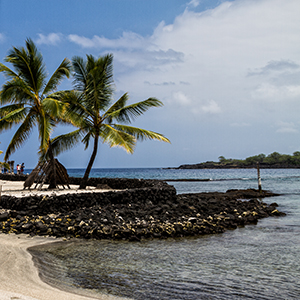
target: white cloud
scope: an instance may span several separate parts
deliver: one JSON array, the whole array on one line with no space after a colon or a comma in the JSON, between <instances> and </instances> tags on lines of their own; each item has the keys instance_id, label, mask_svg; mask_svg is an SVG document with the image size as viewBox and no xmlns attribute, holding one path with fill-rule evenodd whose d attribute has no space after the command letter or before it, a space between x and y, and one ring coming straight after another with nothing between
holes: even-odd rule
<instances>
[{"instance_id":1,"label":"white cloud","mask_svg":"<svg viewBox=\"0 0 300 300\"><path fill-rule=\"evenodd\" d=\"M189 99L187 95L186 96L183 92L179 91L178 91L173 93L173 98L177 104L184 106L185 105L189 105L191 104L191 100Z\"/></svg>"},{"instance_id":2,"label":"white cloud","mask_svg":"<svg viewBox=\"0 0 300 300\"><path fill-rule=\"evenodd\" d=\"M284 72L292 70L299 70L300 66L296 63L292 61L288 60L282 60L278 61L271 61L267 63L264 67L257 69L254 71L249 71L248 75L250 76L259 75L264 75L269 74L275 72Z\"/></svg>"},{"instance_id":3,"label":"white cloud","mask_svg":"<svg viewBox=\"0 0 300 300\"><path fill-rule=\"evenodd\" d=\"M299 33L300 23L300 0L237 0L223 3L214 9L198 12L192 11L200 2L195 0L188 2L187 9L170 24L160 23L151 36L143 36L133 33L125 33L117 39L110 39L96 35L91 38L70 34L69 40L85 48L100 52L104 50L114 53L114 67L117 90L128 91L134 101L150 96L157 97L165 103L170 121L180 118L181 124L174 120L174 125L181 126L205 127L210 137L223 133L226 127L238 131L236 127L247 127L247 133L252 133L257 143L252 143L249 134L244 143L238 142L239 148L245 147L248 156L258 152L268 152L274 149L255 149L251 152L251 147L271 147L272 143L282 145L278 136L260 130L260 138L257 137L257 126L263 125L266 129L277 120L285 118L291 123L278 125L277 132L297 132L296 124L300 107L300 69L300 37ZM227 143L232 145L237 137L228 134ZM166 125L162 122L162 133ZM290 147L296 142L290 140Z\"/></svg>"},{"instance_id":4,"label":"white cloud","mask_svg":"<svg viewBox=\"0 0 300 300\"><path fill-rule=\"evenodd\" d=\"M221 109L219 105L213 100L209 100L207 104L203 105L201 108L204 113L217 114L221 112Z\"/></svg>"},{"instance_id":5,"label":"white cloud","mask_svg":"<svg viewBox=\"0 0 300 300\"><path fill-rule=\"evenodd\" d=\"M267 83L262 83L264 84L260 84L252 93L253 98L264 99L271 99L272 101L277 98L279 91L279 89L275 86L271 84Z\"/></svg>"},{"instance_id":6,"label":"white cloud","mask_svg":"<svg viewBox=\"0 0 300 300\"><path fill-rule=\"evenodd\" d=\"M289 95L291 97L299 97L300 95L300 84L296 86L291 85L287 86L286 87L287 91L287 95Z\"/></svg>"},{"instance_id":7,"label":"white cloud","mask_svg":"<svg viewBox=\"0 0 300 300\"><path fill-rule=\"evenodd\" d=\"M108 39L104 37L100 37L96 35L93 36L93 38L88 38L83 36L79 36L75 34L68 35L69 40L85 48L106 48L115 49L119 48L132 49L140 49L151 46L148 40L137 34L132 32L124 32L120 38L116 39Z\"/></svg>"},{"instance_id":8,"label":"white cloud","mask_svg":"<svg viewBox=\"0 0 300 300\"><path fill-rule=\"evenodd\" d=\"M3 42L5 38L4 35L5 34L0 33L0 42Z\"/></svg>"},{"instance_id":9,"label":"white cloud","mask_svg":"<svg viewBox=\"0 0 300 300\"><path fill-rule=\"evenodd\" d=\"M287 100L292 99L299 97L300 97L300 84L298 85L283 85L283 86L271 84L272 83L261 83L252 93L253 98L264 100L266 100L270 102L277 102L281 101L287 102Z\"/></svg>"},{"instance_id":10,"label":"white cloud","mask_svg":"<svg viewBox=\"0 0 300 300\"><path fill-rule=\"evenodd\" d=\"M147 85L160 86L165 86L176 85L176 83L174 82L170 82L172 81L168 82L156 83L151 83L148 81L143 82Z\"/></svg>"},{"instance_id":11,"label":"white cloud","mask_svg":"<svg viewBox=\"0 0 300 300\"><path fill-rule=\"evenodd\" d=\"M286 101L300 96L300 83L299 79L300 75L300 65L294 61L288 60L280 60L276 61L274 60L269 62L264 66L248 72L250 79L254 77L257 83L259 82L252 92L253 98L270 100L269 101L273 102L280 101Z\"/></svg>"},{"instance_id":12,"label":"white cloud","mask_svg":"<svg viewBox=\"0 0 300 300\"><path fill-rule=\"evenodd\" d=\"M160 23L151 37L145 37L140 45L145 45L135 51L123 49L122 51L114 50L116 62L120 71L122 65L132 67L130 71L124 67L124 74L118 77L118 86L125 90L133 81L135 92L145 93L145 82L147 82L147 90L163 99L167 99L180 88L181 92L193 99L192 105L196 111L209 112L220 112L222 106L222 111L227 113L228 118L234 118L234 114L240 115L242 111L247 112L253 110L259 103L251 99L266 100L270 103L281 102L298 96L300 55L300 38L298 34L300 5L299 1L267 0L256 1L244 0L237 0L232 2L226 2L215 8L200 13L187 10L176 18L173 24ZM204 99L214 99L215 102L203 106ZM167 82L172 82L177 85L164 85L165 89L155 89ZM179 87L179 82L187 82L189 85ZM131 39L126 43L122 36L122 45L127 45ZM116 40L111 40L115 48L117 45ZM168 56L165 60L163 55Z\"/></svg>"},{"instance_id":13,"label":"white cloud","mask_svg":"<svg viewBox=\"0 0 300 300\"><path fill-rule=\"evenodd\" d=\"M198 6L200 4L200 0L191 0L188 4L188 6L194 7L194 8Z\"/></svg>"},{"instance_id":14,"label":"white cloud","mask_svg":"<svg viewBox=\"0 0 300 300\"><path fill-rule=\"evenodd\" d=\"M195 115L203 114L217 114L221 113L221 109L220 106L215 102L217 101L212 100L202 101L204 102L199 104L199 103L191 98L188 94L182 91L175 91L172 95L172 99L168 100L167 102L171 109L171 105L172 106L174 110L174 106L180 109L180 110L184 115L184 111L191 112Z\"/></svg>"},{"instance_id":15,"label":"white cloud","mask_svg":"<svg viewBox=\"0 0 300 300\"><path fill-rule=\"evenodd\" d=\"M68 36L68 38L70 41L75 43L85 48L97 47L96 46L95 40L87 38L82 36L74 35L76 34L72 34Z\"/></svg>"},{"instance_id":16,"label":"white cloud","mask_svg":"<svg viewBox=\"0 0 300 300\"><path fill-rule=\"evenodd\" d=\"M278 127L280 127L275 131L278 133L298 133L298 129L297 131L296 126L293 122L284 122L282 121L278 123Z\"/></svg>"},{"instance_id":17,"label":"white cloud","mask_svg":"<svg viewBox=\"0 0 300 300\"><path fill-rule=\"evenodd\" d=\"M62 34L58 33L51 33L47 35L39 34L38 35L38 39L36 41L37 44L42 45L40 44L53 45L57 45L62 39Z\"/></svg>"},{"instance_id":18,"label":"white cloud","mask_svg":"<svg viewBox=\"0 0 300 300\"><path fill-rule=\"evenodd\" d=\"M170 49L165 51L161 50L155 51L149 51L146 49L143 51L139 51L135 50L131 51L113 51L116 59L118 63L124 66L128 75L128 67L134 70L132 72L136 72L139 70L148 71L152 71L155 75L155 71L162 70L169 66L173 66L175 65L182 64L185 56L181 53ZM154 84L154 81L148 81L149 83ZM166 82L166 79L163 79L163 82ZM158 82L155 80L156 84ZM161 82L158 83L161 84Z\"/></svg>"}]
</instances>

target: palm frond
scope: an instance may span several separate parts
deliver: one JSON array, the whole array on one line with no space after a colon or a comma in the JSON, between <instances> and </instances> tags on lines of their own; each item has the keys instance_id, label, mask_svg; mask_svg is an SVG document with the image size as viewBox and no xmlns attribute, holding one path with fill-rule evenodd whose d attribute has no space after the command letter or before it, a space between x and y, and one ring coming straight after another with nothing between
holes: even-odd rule
<instances>
[{"instance_id":1,"label":"palm frond","mask_svg":"<svg viewBox=\"0 0 300 300\"><path fill-rule=\"evenodd\" d=\"M71 105L80 105L82 102L83 97L81 92L76 90L66 90L68 91L63 91L61 95L59 96L60 100Z\"/></svg>"},{"instance_id":2,"label":"palm frond","mask_svg":"<svg viewBox=\"0 0 300 300\"><path fill-rule=\"evenodd\" d=\"M59 85L64 78L65 77L69 78L71 70L71 63L69 59L65 58L60 65L53 74L46 85L42 94L45 95L56 90L58 85Z\"/></svg>"},{"instance_id":3,"label":"palm frond","mask_svg":"<svg viewBox=\"0 0 300 300\"><path fill-rule=\"evenodd\" d=\"M110 115L113 115L114 112L118 111L123 108L124 108L129 98L128 94L126 93L120 97L119 100L118 100L104 113L103 118L103 119L107 119L107 122L110 123L112 122L113 117Z\"/></svg>"},{"instance_id":4,"label":"palm frond","mask_svg":"<svg viewBox=\"0 0 300 300\"><path fill-rule=\"evenodd\" d=\"M87 70L87 79L85 89L85 93L87 105L91 110L98 111L105 110L111 102L113 91L113 64L112 66L113 55L109 54L102 57L96 59L91 55L87 55L87 62L86 66Z\"/></svg>"},{"instance_id":5,"label":"palm frond","mask_svg":"<svg viewBox=\"0 0 300 300\"><path fill-rule=\"evenodd\" d=\"M0 63L0 72L4 72L4 76L10 78L8 77L15 78L13 77L18 77L18 75L12 70L6 66L4 64Z\"/></svg>"},{"instance_id":6,"label":"palm frond","mask_svg":"<svg viewBox=\"0 0 300 300\"><path fill-rule=\"evenodd\" d=\"M163 135L159 133L148 130L143 129L135 127L124 125L114 124L113 127L118 130L125 132L135 137L137 140L142 141L146 139L151 140L157 140L165 142L170 143L170 140Z\"/></svg>"},{"instance_id":7,"label":"palm frond","mask_svg":"<svg viewBox=\"0 0 300 300\"><path fill-rule=\"evenodd\" d=\"M20 148L28 138L35 124L36 120L36 115L31 113L29 113L23 122L17 130L7 148L5 155L4 160L7 161L10 155L16 151L16 149Z\"/></svg>"},{"instance_id":8,"label":"palm frond","mask_svg":"<svg viewBox=\"0 0 300 300\"><path fill-rule=\"evenodd\" d=\"M28 108L23 107L19 108L12 110L5 115L0 121L0 132L4 130L11 129L13 125L17 124L23 121L28 113L30 109ZM5 107L1 108L4 109ZM10 108L7 109L10 110Z\"/></svg>"},{"instance_id":9,"label":"palm frond","mask_svg":"<svg viewBox=\"0 0 300 300\"><path fill-rule=\"evenodd\" d=\"M118 146L123 148L127 152L133 154L136 143L136 138L132 135L123 131L117 129L109 125L105 124L102 127L101 133L100 137L104 140L102 141L106 143L111 147L115 147Z\"/></svg>"},{"instance_id":10,"label":"palm frond","mask_svg":"<svg viewBox=\"0 0 300 300\"><path fill-rule=\"evenodd\" d=\"M94 124L92 120L88 115L80 114L71 110L68 108L61 117L62 120L73 125L73 126L84 129L85 131L88 130L93 130Z\"/></svg>"},{"instance_id":11,"label":"palm frond","mask_svg":"<svg viewBox=\"0 0 300 300\"><path fill-rule=\"evenodd\" d=\"M82 140L82 141L85 146L85 150L89 147L89 143L91 138L93 137L93 133L90 131L91 132L87 132L87 133Z\"/></svg>"},{"instance_id":12,"label":"palm frond","mask_svg":"<svg viewBox=\"0 0 300 300\"><path fill-rule=\"evenodd\" d=\"M31 89L36 93L41 90L44 84L47 75L45 69L45 65L43 61L43 58L41 54L37 49L34 43L31 39L26 39L26 49L23 47L18 48L14 47L10 50L8 55L5 59L5 61L11 63L14 67L17 72L18 76L22 78Z\"/></svg>"},{"instance_id":13,"label":"palm frond","mask_svg":"<svg viewBox=\"0 0 300 300\"><path fill-rule=\"evenodd\" d=\"M143 101L132 104L119 109L114 111L109 112L107 115L110 119L114 119L118 121L119 122L130 123L137 117L141 115L145 112L150 108L155 107L159 107L163 106L163 103L155 98L147 98L149 99Z\"/></svg>"},{"instance_id":14,"label":"palm frond","mask_svg":"<svg viewBox=\"0 0 300 300\"><path fill-rule=\"evenodd\" d=\"M51 140L51 144L53 153L54 156L58 156L61 153L72 148L82 140L82 133L81 129L78 129L74 131L69 133L58 136Z\"/></svg>"},{"instance_id":15,"label":"palm frond","mask_svg":"<svg viewBox=\"0 0 300 300\"><path fill-rule=\"evenodd\" d=\"M63 114L65 109L66 109L66 104L58 99L57 98L55 94L53 94L43 100L42 102L42 106L45 111L53 118L55 119L59 119Z\"/></svg>"},{"instance_id":16,"label":"palm frond","mask_svg":"<svg viewBox=\"0 0 300 300\"><path fill-rule=\"evenodd\" d=\"M86 109L86 108L83 102L83 94L77 91L65 91L61 97L60 95L60 99L64 104L65 102L65 109L64 113L62 117L73 125L79 127L81 126L83 120L85 123L89 118L91 115L90 111ZM93 126L93 124L90 125Z\"/></svg>"},{"instance_id":17,"label":"palm frond","mask_svg":"<svg viewBox=\"0 0 300 300\"><path fill-rule=\"evenodd\" d=\"M112 54L108 54L98 58L97 63L97 67L99 67L101 71L102 68L104 72L103 76L104 76L103 80L105 85L110 87L113 82L113 56Z\"/></svg>"},{"instance_id":18,"label":"palm frond","mask_svg":"<svg viewBox=\"0 0 300 300\"><path fill-rule=\"evenodd\" d=\"M36 96L28 86L21 78L17 77L11 80L6 82L2 87L1 96L1 104L12 103L31 103L35 101L36 97Z\"/></svg>"},{"instance_id":19,"label":"palm frond","mask_svg":"<svg viewBox=\"0 0 300 300\"><path fill-rule=\"evenodd\" d=\"M6 120L2 119L0 121L0 132L4 132L3 131L11 129L15 124L11 122L7 122Z\"/></svg>"},{"instance_id":20,"label":"palm frond","mask_svg":"<svg viewBox=\"0 0 300 300\"><path fill-rule=\"evenodd\" d=\"M23 107L23 105L21 104L11 104L9 105L0 107L0 116L1 118L5 116L11 112L17 109L19 109Z\"/></svg>"},{"instance_id":21,"label":"palm frond","mask_svg":"<svg viewBox=\"0 0 300 300\"><path fill-rule=\"evenodd\" d=\"M10 165L8 163L4 162L0 162L0 166L1 168L5 168L9 170L10 170Z\"/></svg>"},{"instance_id":22,"label":"palm frond","mask_svg":"<svg viewBox=\"0 0 300 300\"><path fill-rule=\"evenodd\" d=\"M86 86L87 78L86 62L82 58L78 56L74 56L72 59L72 65L74 70L74 74L73 75L74 79L73 83L76 89L82 92L84 91Z\"/></svg>"},{"instance_id":23,"label":"palm frond","mask_svg":"<svg viewBox=\"0 0 300 300\"><path fill-rule=\"evenodd\" d=\"M87 59L85 66L86 64L86 68L87 72L89 72L95 68L97 59L92 55L86 55Z\"/></svg>"},{"instance_id":24,"label":"palm frond","mask_svg":"<svg viewBox=\"0 0 300 300\"><path fill-rule=\"evenodd\" d=\"M10 165L8 163L4 162L0 162L0 167L3 168L10 169ZM4 152L0 150L0 154L1 154Z\"/></svg>"}]
</instances>

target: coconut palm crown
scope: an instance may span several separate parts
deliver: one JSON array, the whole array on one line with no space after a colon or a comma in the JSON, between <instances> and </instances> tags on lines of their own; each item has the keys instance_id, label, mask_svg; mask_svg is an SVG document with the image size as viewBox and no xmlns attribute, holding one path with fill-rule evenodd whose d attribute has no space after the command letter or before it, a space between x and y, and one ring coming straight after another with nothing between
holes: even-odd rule
<instances>
[{"instance_id":1,"label":"coconut palm crown","mask_svg":"<svg viewBox=\"0 0 300 300\"><path fill-rule=\"evenodd\" d=\"M0 92L0 101L2 106L0 109L0 132L4 130L11 129L15 124L20 124L13 136L6 151L4 159L6 161L12 153L22 146L29 137L34 127L38 126L40 144L38 153L42 156L49 152L50 142L50 134L62 115L64 104L59 100L63 92L57 91L57 87L65 77L69 77L71 70L71 63L68 59L64 59L47 82L47 76L48 76L42 55L37 49L35 43L30 39L26 39L26 47L13 47L5 58L5 62L9 63L13 66L13 70L0 62L0 70L7 79Z\"/></svg>"},{"instance_id":2,"label":"coconut palm crown","mask_svg":"<svg viewBox=\"0 0 300 300\"><path fill-rule=\"evenodd\" d=\"M56 155L65 150L73 147L73 145L81 141L88 148L90 141L93 140L93 150L81 184L79 188L85 188L92 167L98 150L98 144L100 140L112 147L118 146L124 148L128 153L133 153L137 140L152 139L158 140L166 142L170 142L166 137L161 134L151 131L135 127L129 125L135 118L141 115L151 107L159 107L163 105L159 100L152 98L136 103L127 105L128 97L127 92L113 104L113 58L112 53L98 58L91 55L87 55L87 61L80 57L74 57L72 61L74 72L74 84L75 90L71 91L64 99L68 105L68 110L65 116L78 129L68 134L56 137L52 142L54 155Z\"/></svg>"}]
</instances>

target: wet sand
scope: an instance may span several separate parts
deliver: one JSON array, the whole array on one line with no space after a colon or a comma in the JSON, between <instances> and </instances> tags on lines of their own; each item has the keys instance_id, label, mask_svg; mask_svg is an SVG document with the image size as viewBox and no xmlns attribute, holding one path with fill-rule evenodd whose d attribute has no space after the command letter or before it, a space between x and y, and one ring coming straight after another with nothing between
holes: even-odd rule
<instances>
[{"instance_id":1,"label":"wet sand","mask_svg":"<svg viewBox=\"0 0 300 300\"><path fill-rule=\"evenodd\" d=\"M99 297L86 297L59 290L43 282L38 275L38 271L35 267L31 256L26 248L60 240L60 239L40 237L30 237L27 235L4 234L0 233L0 240L0 300L10 300L14 299L29 300L81 300L96 299L111 300L122 299L117 297L102 295Z\"/></svg>"}]
</instances>

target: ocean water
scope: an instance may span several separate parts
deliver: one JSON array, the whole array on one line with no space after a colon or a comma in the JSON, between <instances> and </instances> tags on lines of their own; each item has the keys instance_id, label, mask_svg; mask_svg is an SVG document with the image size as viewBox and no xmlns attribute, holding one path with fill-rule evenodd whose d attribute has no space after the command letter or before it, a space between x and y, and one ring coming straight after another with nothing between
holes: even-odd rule
<instances>
[{"instance_id":1,"label":"ocean water","mask_svg":"<svg viewBox=\"0 0 300 300\"><path fill-rule=\"evenodd\" d=\"M222 234L202 236L203 237L144 241L139 243L120 241L76 241L54 244L46 247L36 248L32 253L36 258L43 280L62 289L74 291L78 293L95 295L108 294L135 299L160 299L165 300L188 299L192 300L209 299L300 299L300 169L261 169L262 188L282 195L263 199L268 203L277 202L280 210L286 213L286 217L272 217L260 220L257 225L251 225L228 231ZM186 193L216 191L225 191L229 189L257 188L257 173L255 169L217 170L182 170L160 169L95 169L90 176L97 177L118 177L164 179L210 179L210 181L188 182L168 182L174 185L178 193ZM68 171L70 176L82 176L84 170L72 169Z\"/></svg>"}]
</instances>

